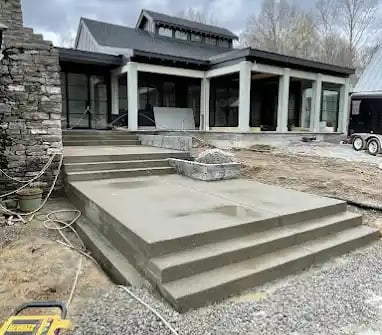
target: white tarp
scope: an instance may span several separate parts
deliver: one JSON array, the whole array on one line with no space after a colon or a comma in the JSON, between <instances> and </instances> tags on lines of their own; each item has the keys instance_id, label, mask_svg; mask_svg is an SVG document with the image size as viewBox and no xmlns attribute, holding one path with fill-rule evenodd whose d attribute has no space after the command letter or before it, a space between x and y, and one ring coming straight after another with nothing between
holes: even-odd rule
<instances>
[{"instance_id":1,"label":"white tarp","mask_svg":"<svg viewBox=\"0 0 382 335\"><path fill-rule=\"evenodd\" d=\"M183 108L161 107L154 107L154 114L156 126L157 129L183 130L195 130L195 122L193 110L190 108Z\"/></svg>"}]
</instances>

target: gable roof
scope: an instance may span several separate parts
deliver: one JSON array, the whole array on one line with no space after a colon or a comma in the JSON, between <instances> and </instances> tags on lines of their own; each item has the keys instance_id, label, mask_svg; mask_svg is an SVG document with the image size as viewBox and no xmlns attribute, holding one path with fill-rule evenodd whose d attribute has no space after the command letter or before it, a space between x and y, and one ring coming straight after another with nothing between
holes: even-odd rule
<instances>
[{"instance_id":1,"label":"gable roof","mask_svg":"<svg viewBox=\"0 0 382 335\"><path fill-rule=\"evenodd\" d=\"M140 29L131 28L124 26L116 25L93 20L85 18L80 19L86 26L99 45L105 47L105 52L111 48L118 49L116 53L122 54L124 49L128 55L131 50L136 50L174 56L177 57L188 58L198 60L203 60L221 53L225 52L229 49L216 46L212 46L195 42L185 41L167 38L154 35Z\"/></svg>"},{"instance_id":2,"label":"gable roof","mask_svg":"<svg viewBox=\"0 0 382 335\"><path fill-rule=\"evenodd\" d=\"M226 38L238 40L239 39L237 35L227 29L213 25L209 25L174 16L172 16L152 11L143 9L137 23L136 28L138 28L144 16L150 17L154 22L158 23L167 24L173 26L207 34L215 35Z\"/></svg>"},{"instance_id":3,"label":"gable roof","mask_svg":"<svg viewBox=\"0 0 382 335\"><path fill-rule=\"evenodd\" d=\"M363 72L358 82L355 86L353 90L354 93L378 92L382 92L382 47L381 46L377 52L374 55L371 61L367 66Z\"/></svg>"}]
</instances>

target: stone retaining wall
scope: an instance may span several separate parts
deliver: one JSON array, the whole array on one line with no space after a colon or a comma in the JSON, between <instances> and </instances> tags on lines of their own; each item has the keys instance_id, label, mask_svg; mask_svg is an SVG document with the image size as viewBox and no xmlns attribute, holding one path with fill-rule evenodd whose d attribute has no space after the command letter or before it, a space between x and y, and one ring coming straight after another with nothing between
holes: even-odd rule
<instances>
[{"instance_id":1,"label":"stone retaining wall","mask_svg":"<svg viewBox=\"0 0 382 335\"><path fill-rule=\"evenodd\" d=\"M60 73L58 53L53 47L51 42L44 41L41 35L35 34L32 29L23 27L23 23L20 0L0 0L0 23L7 25L9 29L5 33L0 60L0 168L10 175L23 179L28 179L37 174L46 163L52 154L62 152L61 122L61 94ZM56 158L52 166L36 185L45 188L49 187L57 169L59 157ZM18 186L0 174L0 193L6 190L13 190Z\"/></svg>"}]
</instances>

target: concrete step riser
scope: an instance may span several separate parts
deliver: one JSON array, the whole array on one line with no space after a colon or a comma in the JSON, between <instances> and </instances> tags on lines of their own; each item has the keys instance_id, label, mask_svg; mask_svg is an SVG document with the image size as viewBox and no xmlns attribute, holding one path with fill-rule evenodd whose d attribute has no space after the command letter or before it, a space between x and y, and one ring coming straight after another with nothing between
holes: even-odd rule
<instances>
[{"instance_id":1,"label":"concrete step riser","mask_svg":"<svg viewBox=\"0 0 382 335\"><path fill-rule=\"evenodd\" d=\"M180 299L175 300L164 287L158 286L161 292L179 312L185 312L190 309L200 307L207 304L211 301L219 300L244 290L297 272L305 269L312 265L326 260L333 256L338 256L357 248L365 245L376 239L377 232L336 246L332 248L316 253L311 254L288 262L249 276L242 278L238 280L214 287L214 288L199 292L190 296L186 296Z\"/></svg>"},{"instance_id":2,"label":"concrete step riser","mask_svg":"<svg viewBox=\"0 0 382 335\"><path fill-rule=\"evenodd\" d=\"M257 232L262 232L273 229L280 226L302 222L346 211L346 204L339 204L337 205L329 206L299 213L292 214L285 217L276 218L259 221L255 223L249 223L213 231L209 231L201 234L196 234L169 241L160 242L152 245L152 252L156 257L195 247L230 239L236 238Z\"/></svg>"},{"instance_id":3,"label":"concrete step riser","mask_svg":"<svg viewBox=\"0 0 382 335\"><path fill-rule=\"evenodd\" d=\"M138 177L143 176L164 175L176 173L174 169L170 167L166 167L164 168L153 169L149 168L144 168L137 170L132 170L128 171L126 170L118 171L118 170L110 172L95 171L90 174L76 174L76 173L68 175L68 174L65 175L67 182L83 181L96 180L109 179Z\"/></svg>"},{"instance_id":4,"label":"concrete step riser","mask_svg":"<svg viewBox=\"0 0 382 335\"><path fill-rule=\"evenodd\" d=\"M65 184L65 192L69 200L91 221L94 226L93 228L97 231L108 241L112 241L113 247L117 250L133 264L138 270L142 265L147 263L149 253L147 244L135 234L128 229L115 218L98 205L89 199L70 184Z\"/></svg>"},{"instance_id":5,"label":"concrete step riser","mask_svg":"<svg viewBox=\"0 0 382 335\"><path fill-rule=\"evenodd\" d=\"M234 263L240 262L251 258L309 241L315 239L326 236L332 233L339 232L345 229L362 224L361 216L350 219L337 222L326 226L295 234L285 237L249 247L222 254L212 257L171 267L164 270L160 271L155 264L149 263L149 267L158 282L165 283L183 278Z\"/></svg>"},{"instance_id":6,"label":"concrete step riser","mask_svg":"<svg viewBox=\"0 0 382 335\"><path fill-rule=\"evenodd\" d=\"M101 140L87 141L83 140L81 141L65 141L64 140L63 145L67 147L76 146L136 146L141 144L141 142L137 140Z\"/></svg>"},{"instance_id":7,"label":"concrete step riser","mask_svg":"<svg viewBox=\"0 0 382 335\"><path fill-rule=\"evenodd\" d=\"M63 137L63 141L64 143L70 141L94 141L101 140L99 141L110 140L132 140L137 141L139 140L137 136L133 135L100 135L90 136L84 135L80 136L68 135L64 135Z\"/></svg>"},{"instance_id":8,"label":"concrete step riser","mask_svg":"<svg viewBox=\"0 0 382 335\"><path fill-rule=\"evenodd\" d=\"M75 165L64 165L65 172L78 172L95 171L110 170L131 169L142 168L165 167L169 167L168 160L156 160L152 161L138 161L124 162L102 163L85 164Z\"/></svg>"},{"instance_id":9,"label":"concrete step riser","mask_svg":"<svg viewBox=\"0 0 382 335\"><path fill-rule=\"evenodd\" d=\"M163 153L141 154L116 155L106 155L84 156L70 156L64 157L64 164L75 163L93 163L100 162L123 161L128 161L151 160L155 160L172 158L187 159L190 157L190 154L186 152L182 153L175 153L169 154Z\"/></svg>"},{"instance_id":10,"label":"concrete step riser","mask_svg":"<svg viewBox=\"0 0 382 335\"><path fill-rule=\"evenodd\" d=\"M123 131L101 130L63 130L62 133L65 136L99 136L106 135L104 136L113 135L119 135L123 136L130 135L138 135L135 133L127 132Z\"/></svg>"}]
</instances>

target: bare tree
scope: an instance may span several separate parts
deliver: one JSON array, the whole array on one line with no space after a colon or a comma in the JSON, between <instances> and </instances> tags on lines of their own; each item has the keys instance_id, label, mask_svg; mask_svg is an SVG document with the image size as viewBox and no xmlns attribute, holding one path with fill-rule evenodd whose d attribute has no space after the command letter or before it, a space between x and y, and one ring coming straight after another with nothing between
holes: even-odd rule
<instances>
[{"instance_id":1,"label":"bare tree","mask_svg":"<svg viewBox=\"0 0 382 335\"><path fill-rule=\"evenodd\" d=\"M217 21L213 15L205 11L203 11L190 7L179 13L179 16L189 20L192 21L205 24L216 25Z\"/></svg>"},{"instance_id":2,"label":"bare tree","mask_svg":"<svg viewBox=\"0 0 382 335\"><path fill-rule=\"evenodd\" d=\"M341 23L341 28L345 35L348 42L349 50L353 62L355 61L358 48L367 40L367 35L375 22L377 10L378 2L377 0L338 0L338 9L339 19Z\"/></svg>"},{"instance_id":3,"label":"bare tree","mask_svg":"<svg viewBox=\"0 0 382 335\"><path fill-rule=\"evenodd\" d=\"M314 54L315 45L314 40L316 35L314 21L310 14L306 13L295 5L291 5L287 0L264 0L259 14L249 18L246 29L242 37L243 43L248 46L274 52L307 58L311 58Z\"/></svg>"}]
</instances>

